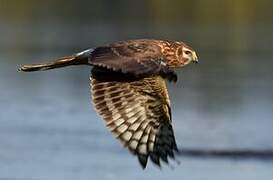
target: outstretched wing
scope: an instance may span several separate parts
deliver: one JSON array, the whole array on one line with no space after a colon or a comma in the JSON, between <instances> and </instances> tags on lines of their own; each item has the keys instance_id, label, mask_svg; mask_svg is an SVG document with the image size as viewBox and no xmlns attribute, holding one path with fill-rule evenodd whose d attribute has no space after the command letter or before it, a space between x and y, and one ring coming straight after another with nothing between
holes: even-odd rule
<instances>
[{"instance_id":1,"label":"outstretched wing","mask_svg":"<svg viewBox=\"0 0 273 180\"><path fill-rule=\"evenodd\" d=\"M115 43L108 46L99 47L93 50L91 56L89 63L95 66L103 67L115 71L119 71L123 73L127 73L132 74L138 77L143 77L151 75L161 75L165 76L170 80L176 81L177 77L173 70L168 67L163 62L163 55L161 51L161 47L156 44L155 42L146 40L136 40L132 41L121 42Z\"/></svg>"},{"instance_id":2,"label":"outstretched wing","mask_svg":"<svg viewBox=\"0 0 273 180\"><path fill-rule=\"evenodd\" d=\"M177 149L172 127L171 122L171 114L170 103L165 82L163 78L159 76L150 77L138 80L127 81L108 81L98 80L94 75L91 79L92 98L96 109L106 122L106 125L117 139L134 154L138 156L139 161L144 169L145 168L149 157L156 165L160 166L160 159L168 163L168 157L174 158L174 153Z\"/></svg>"}]
</instances>

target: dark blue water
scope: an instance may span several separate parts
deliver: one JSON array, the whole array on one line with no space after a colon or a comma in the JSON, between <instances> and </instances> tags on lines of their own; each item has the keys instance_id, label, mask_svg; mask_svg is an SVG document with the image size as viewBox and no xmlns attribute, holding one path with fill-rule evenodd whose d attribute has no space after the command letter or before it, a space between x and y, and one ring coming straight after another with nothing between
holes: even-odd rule
<instances>
[{"instance_id":1,"label":"dark blue water","mask_svg":"<svg viewBox=\"0 0 273 180\"><path fill-rule=\"evenodd\" d=\"M179 167L173 162L174 170L166 166L162 172L149 163L147 170L142 171L136 159L127 152L112 136L105 127L104 123L92 108L89 90L89 67L75 67L36 73L20 73L16 71L19 62L36 62L41 60L65 55L64 52L59 52L43 54L27 52L29 53L16 55L10 52L3 52L0 58L0 108L0 179L51 180L84 179L177 179L267 179L273 176L273 161L220 159L177 157L182 163ZM199 65L191 65L180 71L178 84L169 84L173 108L173 120L176 137L179 148L214 149L254 149L258 150L273 149L273 136L271 132L273 127L272 118L273 113L272 109L273 105L272 97L273 83L272 62L263 55L251 56L247 53L235 54L219 61L213 60L214 54L204 52L204 61ZM241 67L231 66L242 60ZM257 58L267 63L256 62Z\"/></svg>"},{"instance_id":2,"label":"dark blue water","mask_svg":"<svg viewBox=\"0 0 273 180\"><path fill-rule=\"evenodd\" d=\"M36 63L77 52L87 48L119 40L138 38L157 38L183 40L190 43L196 50L201 64L187 66L179 71L179 80L177 84L169 83L169 91L172 101L174 129L178 145L181 150L190 148L200 150L251 150L256 151L273 150L273 72L272 49L273 45L272 34L273 30L269 16L271 12L268 5L264 3L268 11L261 6L246 2L249 7L230 3L223 4L227 9L211 3L182 2L170 3L147 2L142 4L134 3L94 1L80 6L69 1L46 1L40 4L34 1L28 4L23 1L15 3L11 1L5 6L0 3L1 16L0 21L0 180L74 180L105 179L109 180L148 179L178 179L201 180L221 179L225 180L236 179L256 180L273 178L273 162L265 159L199 158L184 156L179 156L180 166L173 162L174 169L164 166L161 171L150 163L144 172L140 167L136 158L129 154L112 136L101 119L93 109L89 89L90 67L72 67L44 72L32 73L18 73L17 69L21 63ZM84 11L74 11L75 7L84 7ZM233 11L232 7L239 7L244 9ZM183 4L189 5L198 9L190 9ZM211 11L210 16L202 16ZM146 13L139 13L141 8ZM250 14L262 12L265 14Z\"/></svg>"}]
</instances>

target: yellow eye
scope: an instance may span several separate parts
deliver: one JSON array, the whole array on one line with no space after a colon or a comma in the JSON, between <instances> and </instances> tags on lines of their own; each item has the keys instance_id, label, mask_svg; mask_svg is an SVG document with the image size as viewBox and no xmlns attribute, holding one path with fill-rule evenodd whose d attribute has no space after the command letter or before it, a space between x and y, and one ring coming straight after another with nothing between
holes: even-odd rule
<instances>
[{"instance_id":1,"label":"yellow eye","mask_svg":"<svg viewBox=\"0 0 273 180\"><path fill-rule=\"evenodd\" d=\"M191 51L186 50L185 53L186 55L190 55L191 53Z\"/></svg>"}]
</instances>

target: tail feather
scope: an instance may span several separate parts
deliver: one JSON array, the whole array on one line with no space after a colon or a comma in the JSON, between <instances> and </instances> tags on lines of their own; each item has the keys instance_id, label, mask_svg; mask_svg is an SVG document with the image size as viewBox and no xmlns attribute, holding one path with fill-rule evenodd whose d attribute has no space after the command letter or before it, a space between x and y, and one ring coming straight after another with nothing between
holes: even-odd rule
<instances>
[{"instance_id":1,"label":"tail feather","mask_svg":"<svg viewBox=\"0 0 273 180\"><path fill-rule=\"evenodd\" d=\"M74 55L63 57L59 59L58 59L53 62L38 64L22 65L19 69L19 71L29 72L36 71L43 71L51 69L59 68L72 65L90 65L89 62L90 57L91 59L91 54L93 50L94 49L89 49Z\"/></svg>"}]
</instances>

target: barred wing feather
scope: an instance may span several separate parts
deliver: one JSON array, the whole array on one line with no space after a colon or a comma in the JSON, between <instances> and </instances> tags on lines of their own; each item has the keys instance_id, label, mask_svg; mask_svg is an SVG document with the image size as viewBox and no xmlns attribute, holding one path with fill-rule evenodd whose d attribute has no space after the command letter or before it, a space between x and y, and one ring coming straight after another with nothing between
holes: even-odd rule
<instances>
[{"instance_id":1,"label":"barred wing feather","mask_svg":"<svg viewBox=\"0 0 273 180\"><path fill-rule=\"evenodd\" d=\"M160 159L168 163L168 157L174 158L174 153L177 149L172 127L169 102L167 91L164 80L158 76L159 77L146 78L136 81L123 82L113 81L100 81L91 76L91 86L93 102L97 111L105 121L108 128L117 139L134 154L138 156L139 161L143 168L145 168L149 157L156 165L160 166Z\"/></svg>"}]
</instances>

